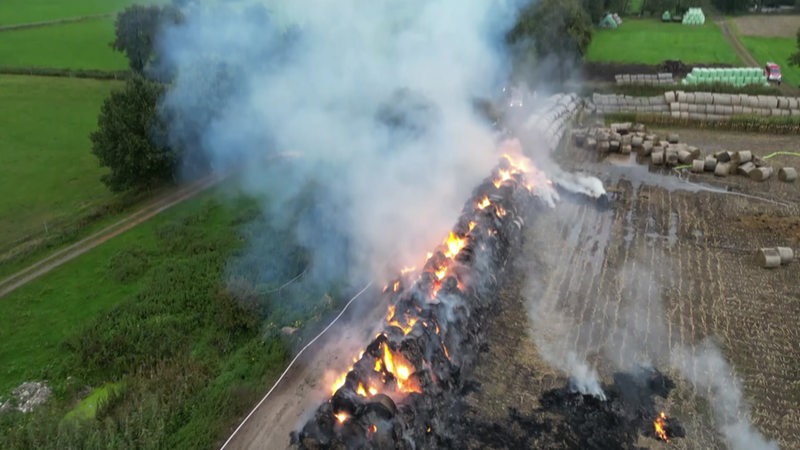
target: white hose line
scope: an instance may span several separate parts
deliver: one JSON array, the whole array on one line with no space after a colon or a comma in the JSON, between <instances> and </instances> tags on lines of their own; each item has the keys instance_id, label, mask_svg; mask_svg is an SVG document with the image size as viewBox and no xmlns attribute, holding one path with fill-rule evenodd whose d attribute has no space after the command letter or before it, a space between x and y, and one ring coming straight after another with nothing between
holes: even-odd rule
<instances>
[{"instance_id":1,"label":"white hose line","mask_svg":"<svg viewBox=\"0 0 800 450\"><path fill-rule=\"evenodd\" d=\"M365 285L363 289L357 293L354 297L349 300L340 312L322 331L300 350L266 394L258 403L233 432L219 450L224 450L228 444L232 441L235 436L256 411L270 395L302 354L308 348L324 334L334 323L338 321L351 304L356 299L371 286L372 282L370 282Z\"/></svg>"}]
</instances>

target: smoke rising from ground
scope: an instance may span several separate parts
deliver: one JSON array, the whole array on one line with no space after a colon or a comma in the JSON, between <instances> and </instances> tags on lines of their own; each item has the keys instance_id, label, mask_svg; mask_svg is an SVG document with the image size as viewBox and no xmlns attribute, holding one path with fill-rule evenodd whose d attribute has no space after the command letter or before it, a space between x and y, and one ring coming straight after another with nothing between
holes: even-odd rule
<instances>
[{"instance_id":1,"label":"smoke rising from ground","mask_svg":"<svg viewBox=\"0 0 800 450\"><path fill-rule=\"evenodd\" d=\"M516 12L516 1L413 0L400 2L377 1L245 0L196 2L184 7L185 22L164 31L160 44L161 70L176 77L163 106L174 122L172 141L201 147L215 169L221 171L244 164L249 170L244 182L247 192L270 195L264 215L283 226L294 226L296 240L311 253L313 279L384 277L386 270L419 263L421 257L447 233L469 193L497 161L496 136L474 107L476 97L492 98L507 75L507 60L499 45ZM293 157L273 159L282 152L291 152Z\"/></svg>"},{"instance_id":2,"label":"smoke rising from ground","mask_svg":"<svg viewBox=\"0 0 800 450\"><path fill-rule=\"evenodd\" d=\"M693 385L698 394L707 398L711 405L718 430L732 450L778 450L777 442L767 440L749 421L749 409L743 397L741 384L719 349L708 339L690 348L670 339L660 286L653 282L652 270L639 262L622 267L615 278L616 288L608 291L618 293L620 300L608 301L600 295L590 300L598 310L593 317L606 318L602 323L582 323L570 317L569 311L578 310L573 298L566 300L543 294L548 287L547 272L550 266L564 263L560 258L561 252L553 251L544 256L537 253L529 271L526 294L532 336L542 358L552 366L569 376L571 385L580 392L602 398L602 389L597 370L578 355L587 354L595 356L594 362L606 370L626 372L637 376L648 372L640 369L652 367L675 369ZM590 270L575 276L599 276ZM554 230L536 230L552 236ZM540 248L527 248L527 252L541 252ZM669 273L669 267L658 267L660 271ZM563 253L572 251L568 244ZM553 214L560 213L557 207Z\"/></svg>"}]
</instances>

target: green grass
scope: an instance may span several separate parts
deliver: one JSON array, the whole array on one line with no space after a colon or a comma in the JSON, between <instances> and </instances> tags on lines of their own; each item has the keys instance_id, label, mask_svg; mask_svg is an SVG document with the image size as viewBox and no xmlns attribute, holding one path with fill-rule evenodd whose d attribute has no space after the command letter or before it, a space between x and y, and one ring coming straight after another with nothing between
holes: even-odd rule
<instances>
[{"instance_id":1,"label":"green grass","mask_svg":"<svg viewBox=\"0 0 800 450\"><path fill-rule=\"evenodd\" d=\"M92 15L117 12L132 4L165 3L166 0L1 0L0 5L0 26L5 25L37 22Z\"/></svg>"},{"instance_id":2,"label":"green grass","mask_svg":"<svg viewBox=\"0 0 800 450\"><path fill-rule=\"evenodd\" d=\"M121 70L127 68L127 60L122 53L114 51L108 44L114 40L114 19L107 18L33 28L0 32L0 65L8 67L24 67L72 69Z\"/></svg>"},{"instance_id":3,"label":"green grass","mask_svg":"<svg viewBox=\"0 0 800 450\"><path fill-rule=\"evenodd\" d=\"M643 0L628 0L626 8L626 14L633 15L638 15L641 11L643 4Z\"/></svg>"},{"instance_id":4,"label":"green grass","mask_svg":"<svg viewBox=\"0 0 800 450\"><path fill-rule=\"evenodd\" d=\"M680 24L666 23L650 19L628 19L617 29L597 29L594 35L586 56L587 61L657 64L665 60L680 60L686 63L716 63L739 64L740 60L724 38L718 27L711 21L702 26L685 26Z\"/></svg>"},{"instance_id":5,"label":"green grass","mask_svg":"<svg viewBox=\"0 0 800 450\"><path fill-rule=\"evenodd\" d=\"M788 65L787 60L791 54L797 51L797 40L792 38L762 37L740 36L742 43L753 56L757 60L763 64L770 60L780 65L783 78L783 82L795 87L800 87L800 67Z\"/></svg>"},{"instance_id":6,"label":"green grass","mask_svg":"<svg viewBox=\"0 0 800 450\"><path fill-rule=\"evenodd\" d=\"M271 247L255 253L257 258L277 259L279 254L291 261L299 251L287 237L289 231L272 229L255 200L240 197L229 184L180 205L111 240L0 300L0 396L7 396L12 388L27 380L47 380L54 392L52 400L31 414L0 414L0 448L212 448L282 369L289 352L279 329L294 322L317 321L334 306L312 285L300 280L273 298L269 292L286 281L253 281L244 271L236 280L236 299L226 285L226 272L250 234L269 237ZM103 390L110 383L123 383L124 387L104 395ZM93 410L97 420L63 420L67 417L88 417ZM285 267L286 273L297 273L302 267ZM87 398L85 386L96 387ZM296 288L296 296L287 296Z\"/></svg>"},{"instance_id":7,"label":"green grass","mask_svg":"<svg viewBox=\"0 0 800 450\"><path fill-rule=\"evenodd\" d=\"M0 75L0 115L4 118L0 123L0 166L6 169L0 178L0 192L6 193L0 197L0 249L8 249L10 244L32 234L43 234L47 223L51 225L65 217L77 216L89 210L95 205L113 198L99 179L103 171L90 151L89 133L94 130L101 104L112 88L121 86L119 82L62 78Z\"/></svg>"}]
</instances>

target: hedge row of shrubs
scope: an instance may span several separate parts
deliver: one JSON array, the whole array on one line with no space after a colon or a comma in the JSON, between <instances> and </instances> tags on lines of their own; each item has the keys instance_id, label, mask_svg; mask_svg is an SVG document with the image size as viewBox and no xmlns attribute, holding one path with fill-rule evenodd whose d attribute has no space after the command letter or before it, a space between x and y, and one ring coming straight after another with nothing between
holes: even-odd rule
<instances>
[{"instance_id":1,"label":"hedge row of shrubs","mask_svg":"<svg viewBox=\"0 0 800 450\"><path fill-rule=\"evenodd\" d=\"M120 71L111 71L84 69L66 69L52 68L30 67L10 67L0 66L0 74L17 75L28 75L57 77L80 78L85 78L109 80L125 80L130 76L130 72L126 70Z\"/></svg>"}]
</instances>

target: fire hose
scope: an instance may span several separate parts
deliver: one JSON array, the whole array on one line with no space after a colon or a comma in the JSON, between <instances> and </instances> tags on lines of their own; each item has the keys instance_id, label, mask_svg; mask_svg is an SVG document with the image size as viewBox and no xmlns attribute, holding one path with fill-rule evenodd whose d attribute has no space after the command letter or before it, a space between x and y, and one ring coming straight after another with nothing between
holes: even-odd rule
<instances>
[{"instance_id":1,"label":"fire hose","mask_svg":"<svg viewBox=\"0 0 800 450\"><path fill-rule=\"evenodd\" d=\"M336 317L315 337L299 351L262 399L256 405L233 432L221 447L220 450L224 450L227 446L260 406L264 403L302 354L322 336L340 319L351 304L373 284L369 282L357 293L348 301Z\"/></svg>"}]
</instances>

